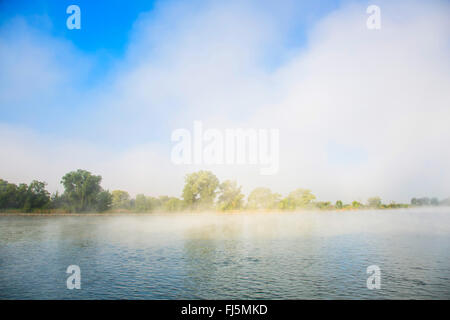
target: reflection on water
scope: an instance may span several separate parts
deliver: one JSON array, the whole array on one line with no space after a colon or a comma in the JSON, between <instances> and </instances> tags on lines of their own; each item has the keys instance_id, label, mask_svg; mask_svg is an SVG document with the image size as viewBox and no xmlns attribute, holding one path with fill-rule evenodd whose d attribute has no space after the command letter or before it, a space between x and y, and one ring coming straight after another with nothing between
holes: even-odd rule
<instances>
[{"instance_id":1,"label":"reflection on water","mask_svg":"<svg viewBox=\"0 0 450 320\"><path fill-rule=\"evenodd\" d=\"M422 209L389 211L280 213L266 214L206 214L122 216L41 216L0 216L0 298L13 299L142 299L342 299L346 298L365 299L397 298L401 299L450 298L450 209ZM81 290L67 290L66 285L66 267L74 264L81 267ZM381 267L381 290L368 290L366 268L372 264Z\"/></svg>"}]
</instances>

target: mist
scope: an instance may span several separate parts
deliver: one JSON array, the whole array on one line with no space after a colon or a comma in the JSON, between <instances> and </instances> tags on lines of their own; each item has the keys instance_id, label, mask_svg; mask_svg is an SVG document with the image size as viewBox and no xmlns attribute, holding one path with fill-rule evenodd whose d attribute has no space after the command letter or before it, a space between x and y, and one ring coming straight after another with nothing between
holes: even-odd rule
<instances>
[{"instance_id":1,"label":"mist","mask_svg":"<svg viewBox=\"0 0 450 320\"><path fill-rule=\"evenodd\" d=\"M46 238L56 233L69 240L81 237L89 243L98 239L108 239L113 243L119 242L123 245L145 245L156 246L179 241L201 240L216 241L271 241L320 237L333 237L358 235L373 236L381 235L385 236L448 236L450 232L450 213L449 208L418 208L416 209L374 210L335 212L337 211L304 211L288 213L284 212L258 213L230 213L226 214L210 213L159 214L155 213L147 215L138 214L91 216L77 215L73 217L67 216L62 216L58 218L51 218L41 217L39 224L45 223L45 227L40 227L41 232L40 237ZM22 237L30 237L26 234L19 234L15 235L5 232L4 238L12 237L18 240Z\"/></svg>"}]
</instances>

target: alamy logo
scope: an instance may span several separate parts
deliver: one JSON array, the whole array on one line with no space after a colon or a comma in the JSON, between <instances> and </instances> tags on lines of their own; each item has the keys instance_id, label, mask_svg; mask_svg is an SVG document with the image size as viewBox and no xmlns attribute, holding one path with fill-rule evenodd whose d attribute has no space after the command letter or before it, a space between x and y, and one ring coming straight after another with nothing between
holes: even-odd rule
<instances>
[{"instance_id":1,"label":"alamy logo","mask_svg":"<svg viewBox=\"0 0 450 320\"><path fill-rule=\"evenodd\" d=\"M375 5L371 5L367 7L366 12L368 14L370 14L366 22L366 25L369 30L377 30L381 29L381 11L379 6Z\"/></svg>"},{"instance_id":2,"label":"alamy logo","mask_svg":"<svg viewBox=\"0 0 450 320\"><path fill-rule=\"evenodd\" d=\"M172 149L171 158L172 162L178 165L183 164L230 165L242 165L246 164L255 165L261 165L260 174L265 175L272 175L277 173L279 168L279 129L241 129L243 128L221 130L215 129L208 129L203 131L203 125L201 121L194 121L193 128L193 133L186 129L177 129L172 132L171 140L178 143Z\"/></svg>"},{"instance_id":3,"label":"alamy logo","mask_svg":"<svg viewBox=\"0 0 450 320\"><path fill-rule=\"evenodd\" d=\"M366 282L367 288L370 290L376 289L380 289L381 287L381 271L379 266L375 265L372 265L366 268L368 269L366 270L367 274L371 274L370 275Z\"/></svg>"},{"instance_id":4,"label":"alamy logo","mask_svg":"<svg viewBox=\"0 0 450 320\"><path fill-rule=\"evenodd\" d=\"M66 25L69 30L77 29L81 29L81 11L79 6L77 5L71 5L67 7L66 12L68 14L72 14L67 18L66 22Z\"/></svg>"},{"instance_id":5,"label":"alamy logo","mask_svg":"<svg viewBox=\"0 0 450 320\"><path fill-rule=\"evenodd\" d=\"M66 282L67 288L71 290L74 289L81 289L81 271L79 266L77 265L71 265L67 267L66 273L71 274L67 279Z\"/></svg>"}]
</instances>

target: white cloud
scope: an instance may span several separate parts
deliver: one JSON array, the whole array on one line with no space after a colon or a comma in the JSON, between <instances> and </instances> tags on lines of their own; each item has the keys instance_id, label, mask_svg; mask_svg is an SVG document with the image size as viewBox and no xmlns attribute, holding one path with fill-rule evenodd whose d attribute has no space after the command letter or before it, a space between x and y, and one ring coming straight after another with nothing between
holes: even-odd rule
<instances>
[{"instance_id":1,"label":"white cloud","mask_svg":"<svg viewBox=\"0 0 450 320\"><path fill-rule=\"evenodd\" d=\"M52 38L43 30L32 29L24 18L16 17L3 25L0 30L0 89L1 110L4 111L9 108L13 108L25 115L54 110L61 103L65 104L76 96L80 98L80 93L77 89L82 79L88 72L91 66L89 60L78 51L70 42Z\"/></svg>"},{"instance_id":2,"label":"white cloud","mask_svg":"<svg viewBox=\"0 0 450 320\"><path fill-rule=\"evenodd\" d=\"M0 175L13 181L35 177L48 181L58 181L65 171L81 167L103 174L105 187L126 189L136 193L180 195L183 175L199 168L174 166L170 162L170 132L180 127L192 128L192 120L201 120L206 127L227 128L243 127L256 128L280 128L280 174L260 177L258 168L235 166L211 167L222 178L234 178L248 190L262 184L284 193L298 187L309 187L322 199L364 200L371 195L379 195L386 200L408 201L410 197L423 195L447 197L450 189L450 172L447 168L450 158L450 125L450 94L449 5L444 2L379 2L382 20L381 30L367 30L366 25L367 16L364 5L350 4L332 13L312 27L307 45L296 50L284 46L284 40L298 9L294 4L289 12L265 10L253 3L228 2L224 4L214 2L206 7L190 9L183 6L163 4L152 14L143 16L136 24L127 56L112 73L107 85L100 87L86 104L95 107L94 119L86 122L100 128L91 132L109 139L107 145L92 141L75 147L63 138L44 137L34 134L24 140L18 128L6 133L2 131L0 145L7 148L9 157L2 159ZM274 50L283 58L277 67L267 67L267 58ZM127 147L113 148L115 139L131 141ZM50 59L44 70L60 70ZM1 84L0 95L6 94L7 85ZM39 97L31 86L27 94ZM355 153L365 155L357 161L353 158ZM59 88L49 80L49 88ZM12 55L15 49L6 52Z\"/></svg>"}]
</instances>

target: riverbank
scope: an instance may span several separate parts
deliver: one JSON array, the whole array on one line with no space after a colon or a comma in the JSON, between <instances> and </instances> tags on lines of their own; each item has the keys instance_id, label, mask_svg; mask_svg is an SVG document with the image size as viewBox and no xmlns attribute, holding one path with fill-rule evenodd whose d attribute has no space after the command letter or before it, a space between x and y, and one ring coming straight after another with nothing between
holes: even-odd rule
<instances>
[{"instance_id":1,"label":"riverbank","mask_svg":"<svg viewBox=\"0 0 450 320\"><path fill-rule=\"evenodd\" d=\"M372 208L330 209L326 210L322 209L299 209L291 211L283 210L248 210L222 211L218 210L200 211L188 211L166 212L157 211L153 212L145 212L141 213L135 212L127 212L123 211L117 212L104 212L100 213L92 212L79 213L55 212L47 212L39 213L35 212L31 213L19 212L0 212L0 216L50 216L73 217L96 216L143 216L166 215L206 215L210 214L223 215L241 215L264 214L280 214L278 215L297 213L318 213L343 212L341 213L350 212L358 212L381 211L379 212L388 211L404 211L402 209L412 210L423 209L441 209L450 208L442 206L436 207L425 207L407 206L409 207L397 208Z\"/></svg>"}]
</instances>

